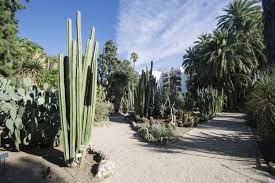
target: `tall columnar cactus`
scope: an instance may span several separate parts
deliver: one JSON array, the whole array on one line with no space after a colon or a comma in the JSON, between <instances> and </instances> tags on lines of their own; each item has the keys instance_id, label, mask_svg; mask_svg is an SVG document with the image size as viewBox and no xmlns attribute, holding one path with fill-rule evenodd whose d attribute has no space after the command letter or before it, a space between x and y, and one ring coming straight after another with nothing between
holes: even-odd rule
<instances>
[{"instance_id":1,"label":"tall columnar cactus","mask_svg":"<svg viewBox=\"0 0 275 183\"><path fill-rule=\"evenodd\" d=\"M123 98L122 96L121 105L121 110L124 112L134 111L134 107L135 101L134 94L135 88L132 83L129 83L126 89Z\"/></svg>"},{"instance_id":2,"label":"tall columnar cactus","mask_svg":"<svg viewBox=\"0 0 275 183\"><path fill-rule=\"evenodd\" d=\"M91 133L92 127L94 120L96 98L97 78L97 61L99 42L94 42L95 32L95 28L92 28L90 36L87 42L84 56L83 57L82 50L81 21L81 16L79 10L77 13L76 25L77 31L77 39L73 41L72 34L72 24L70 19L67 20L67 56L63 57L62 52L59 56L59 94L60 112L64 144L64 157L67 164L70 165L75 163L80 164L84 158L87 147L90 143Z\"/></svg>"},{"instance_id":3,"label":"tall columnar cactus","mask_svg":"<svg viewBox=\"0 0 275 183\"><path fill-rule=\"evenodd\" d=\"M149 117L149 115L151 115L154 105L154 98L156 90L157 85L156 83L156 79L153 75L152 73L153 71L153 62L151 62L151 66L150 70L146 69L146 71L142 71L142 73L139 79L139 82L137 87L135 91L135 109L137 113L138 114L143 117Z\"/></svg>"},{"instance_id":4,"label":"tall columnar cactus","mask_svg":"<svg viewBox=\"0 0 275 183\"><path fill-rule=\"evenodd\" d=\"M216 89L215 89L212 87L206 87L208 88L197 89L197 96L196 100L197 106L202 114L213 115L215 115L217 112L221 112L223 108L225 96L224 97L223 91L223 89L221 93Z\"/></svg>"}]
</instances>

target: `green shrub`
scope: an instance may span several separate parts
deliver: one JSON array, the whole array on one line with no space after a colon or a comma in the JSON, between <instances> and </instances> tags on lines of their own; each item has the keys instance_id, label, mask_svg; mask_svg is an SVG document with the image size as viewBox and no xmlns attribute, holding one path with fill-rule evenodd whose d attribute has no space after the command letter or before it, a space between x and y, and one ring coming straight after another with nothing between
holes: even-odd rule
<instances>
[{"instance_id":1,"label":"green shrub","mask_svg":"<svg viewBox=\"0 0 275 183\"><path fill-rule=\"evenodd\" d=\"M39 87L43 87L44 83L48 83L51 86L56 88L58 84L58 70L48 70L44 69L40 72L39 73L37 79L37 83Z\"/></svg>"},{"instance_id":2,"label":"green shrub","mask_svg":"<svg viewBox=\"0 0 275 183\"><path fill-rule=\"evenodd\" d=\"M141 137L143 137L146 141L154 143L164 144L168 142L172 137L172 129L171 129L167 127L163 124L159 123L156 123L149 127L145 127L145 126L138 128L138 131Z\"/></svg>"},{"instance_id":3,"label":"green shrub","mask_svg":"<svg viewBox=\"0 0 275 183\"><path fill-rule=\"evenodd\" d=\"M113 106L112 103L111 103L107 101L98 101L96 102L95 115L95 122L102 122L107 120L108 119L108 115L110 111L112 111Z\"/></svg>"},{"instance_id":4,"label":"green shrub","mask_svg":"<svg viewBox=\"0 0 275 183\"><path fill-rule=\"evenodd\" d=\"M156 138L162 138L167 137L171 135L171 131L170 129L165 127L165 125L158 123L154 124L153 124L150 129L152 135Z\"/></svg>"},{"instance_id":5,"label":"green shrub","mask_svg":"<svg viewBox=\"0 0 275 183\"><path fill-rule=\"evenodd\" d=\"M106 93L104 87L103 88L100 84L97 88L97 100L95 110L95 122L99 123L100 122L106 121L108 119L109 111L110 113L113 109L113 104L106 100Z\"/></svg>"}]
</instances>

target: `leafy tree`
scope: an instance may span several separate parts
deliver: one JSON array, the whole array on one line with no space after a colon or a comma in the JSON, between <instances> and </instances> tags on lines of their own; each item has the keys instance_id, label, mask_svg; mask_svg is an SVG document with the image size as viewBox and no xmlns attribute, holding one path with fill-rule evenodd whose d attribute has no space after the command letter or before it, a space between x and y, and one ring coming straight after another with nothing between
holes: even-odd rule
<instances>
[{"instance_id":1,"label":"leafy tree","mask_svg":"<svg viewBox=\"0 0 275 183\"><path fill-rule=\"evenodd\" d=\"M25 8L25 6L22 2L21 0L0 0L0 54L0 74L6 77L12 75L13 71L12 65L16 60L20 59L20 53L19 40L17 36L18 30L17 21L15 15L16 11ZM30 0L26 0L27 3Z\"/></svg>"},{"instance_id":2,"label":"leafy tree","mask_svg":"<svg viewBox=\"0 0 275 183\"><path fill-rule=\"evenodd\" d=\"M124 92L126 88L128 81L129 83L129 79L128 76L124 73L126 72L121 71L117 71L112 74L111 73L112 80L110 80L110 86L108 89L109 92L108 93L109 97L113 103L114 105L114 110L115 112L119 112L121 100L124 94Z\"/></svg>"},{"instance_id":3,"label":"leafy tree","mask_svg":"<svg viewBox=\"0 0 275 183\"><path fill-rule=\"evenodd\" d=\"M109 100L114 103L114 108L115 112L118 112L120 108L121 100L126 91L127 87L130 83L134 86L137 84L138 76L138 75L131 66L131 65L130 61L126 60L124 60L117 65L117 70L109 76L108 83L107 95Z\"/></svg>"},{"instance_id":4,"label":"leafy tree","mask_svg":"<svg viewBox=\"0 0 275 183\"><path fill-rule=\"evenodd\" d=\"M117 55L117 48L115 44L114 44L112 40L110 40L105 43L105 46L101 55L99 55L98 62L98 77L99 83L106 87L106 86L108 82L108 76L109 76L114 73L117 69L117 66L120 61L118 60Z\"/></svg>"},{"instance_id":5,"label":"leafy tree","mask_svg":"<svg viewBox=\"0 0 275 183\"><path fill-rule=\"evenodd\" d=\"M131 62L127 60L120 61L118 58L117 53L117 48L115 44L110 40L105 43L102 54L99 55L98 62L98 83L107 90L106 91L107 100L113 103L115 111L118 112L120 108L120 106L121 100L124 94L129 83L131 83L136 84L138 76L138 75L131 66Z\"/></svg>"},{"instance_id":6,"label":"leafy tree","mask_svg":"<svg viewBox=\"0 0 275 183\"><path fill-rule=\"evenodd\" d=\"M1 11L0 18L0 60L2 65L8 63L15 61L17 57L19 48L18 45L18 40L17 36L18 30L17 21L15 15L16 11L22 9L26 8L25 7L21 0L0 0L0 13Z\"/></svg>"}]
</instances>

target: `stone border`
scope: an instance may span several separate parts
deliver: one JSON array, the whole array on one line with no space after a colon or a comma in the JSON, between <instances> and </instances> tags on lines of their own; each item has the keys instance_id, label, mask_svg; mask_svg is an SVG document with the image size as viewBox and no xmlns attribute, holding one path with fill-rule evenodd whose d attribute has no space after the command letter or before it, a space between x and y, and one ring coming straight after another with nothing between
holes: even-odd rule
<instances>
[{"instance_id":1,"label":"stone border","mask_svg":"<svg viewBox=\"0 0 275 183\"><path fill-rule=\"evenodd\" d=\"M110 156L109 158L103 151L95 149L96 148L92 148L89 150L95 153L99 154L102 159L101 160L99 163L97 172L95 176L94 176L97 180L101 182L102 181L108 178L113 176L115 172L115 164L112 160L111 162Z\"/></svg>"}]
</instances>

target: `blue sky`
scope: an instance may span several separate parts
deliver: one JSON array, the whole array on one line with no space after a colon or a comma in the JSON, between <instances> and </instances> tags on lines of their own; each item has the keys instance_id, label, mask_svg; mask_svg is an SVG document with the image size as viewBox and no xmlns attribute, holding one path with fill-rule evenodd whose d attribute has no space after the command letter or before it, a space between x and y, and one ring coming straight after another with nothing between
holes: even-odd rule
<instances>
[{"instance_id":1,"label":"blue sky","mask_svg":"<svg viewBox=\"0 0 275 183\"><path fill-rule=\"evenodd\" d=\"M214 29L217 22L215 18L222 13L222 10L231 0L92 0L34 0L26 5L28 9L17 12L17 16L19 23L20 36L26 37L43 46L49 55L55 55L61 51L65 53L66 41L66 19L69 17L75 20L75 12L80 9L82 16L82 31L84 40L86 40L92 26L96 26L96 38L100 43L102 47L107 40L111 39L115 41L117 45L120 58L129 58L130 53L134 51L138 53L140 58L136 65L138 70L142 69L149 64L152 59L155 63L155 69L163 71L173 66L178 68L182 62L182 57L187 47L191 46L196 39L196 37L205 32L210 32Z\"/></svg>"}]
</instances>

